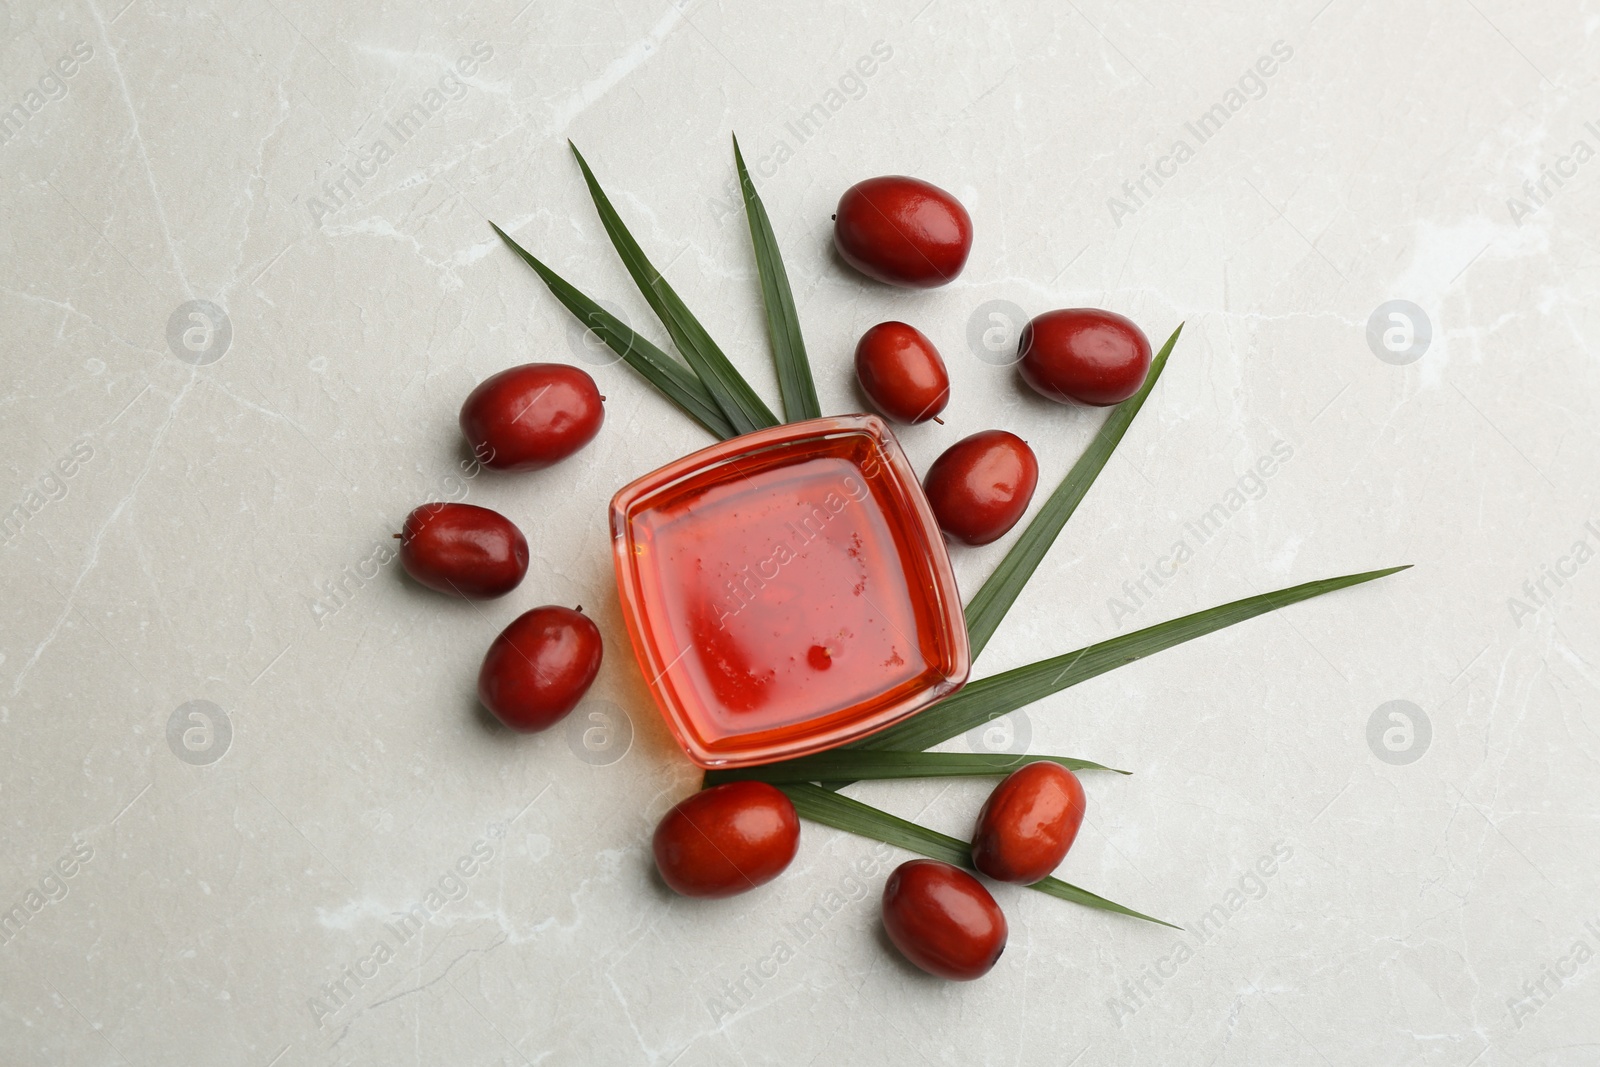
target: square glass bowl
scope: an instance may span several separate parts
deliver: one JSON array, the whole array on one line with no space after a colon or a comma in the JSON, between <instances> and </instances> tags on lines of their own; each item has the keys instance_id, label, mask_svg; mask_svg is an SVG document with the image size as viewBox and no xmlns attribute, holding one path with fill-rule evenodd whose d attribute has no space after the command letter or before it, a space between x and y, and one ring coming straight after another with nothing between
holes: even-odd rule
<instances>
[{"instance_id":1,"label":"square glass bowl","mask_svg":"<svg viewBox=\"0 0 1600 1067\"><path fill-rule=\"evenodd\" d=\"M851 415L793 423L737 437L684 457L623 487L611 501L615 569L624 616L639 665L672 732L693 761L706 768L764 763L828 749L883 729L952 693L968 679L970 654L960 599L941 532L909 463L885 423L873 415Z\"/></svg>"}]
</instances>

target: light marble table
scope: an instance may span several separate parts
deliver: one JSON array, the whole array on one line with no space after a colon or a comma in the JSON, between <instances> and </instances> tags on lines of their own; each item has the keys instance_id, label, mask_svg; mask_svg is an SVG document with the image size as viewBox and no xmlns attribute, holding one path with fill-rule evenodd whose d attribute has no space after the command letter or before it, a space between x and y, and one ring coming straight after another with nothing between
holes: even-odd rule
<instances>
[{"instance_id":1,"label":"light marble table","mask_svg":"<svg viewBox=\"0 0 1600 1067\"><path fill-rule=\"evenodd\" d=\"M1596 322L1600 6L1497 0L1228 4L833 4L314 4L296 0L10 0L0 5L4 533L0 684L0 1064L680 1064L1568 1064L1600 1063L1596 639L1600 615ZM620 365L609 365L486 223L492 218L659 343L666 340L606 243L564 139L581 145L642 242L760 390L775 396L747 230L731 179L730 131L739 133L788 260L826 411L857 409L848 353L867 325L902 317L943 348L955 386L947 421L901 435L919 470L959 436L1000 425L1031 439L1051 487L1092 437L1102 414L1046 404L1017 383L1005 344L1018 316L1077 304L1115 308L1160 338L1188 323L1165 378L978 667L984 675L1272 587L1399 562L1413 571L1267 616L1090 681L947 748L1031 747L1127 767L1132 778L1085 774L1090 816L1062 876L1185 927L1170 931L1006 887L1011 948L986 980L956 986L921 977L886 947L875 900L900 851L808 824L794 867L762 891L715 904L675 898L650 873L653 821L698 781L650 704L619 621L604 509L617 486L709 440ZM976 248L957 284L920 294L864 283L831 253L829 213L847 185L877 173L913 173L956 192L976 219ZM610 397L603 434L574 460L533 476L463 473L456 409L475 381L531 359L579 362ZM472 680L487 642L516 613L544 602L580 604L602 624L609 655L590 702L565 727L527 738L492 729L475 705ZM533 543L530 578L508 598L475 606L424 592L397 573L389 536L417 502L464 498L510 514ZM851 794L959 836L968 833L984 782L857 785ZM975 590L1011 539L954 555L961 584Z\"/></svg>"}]
</instances>

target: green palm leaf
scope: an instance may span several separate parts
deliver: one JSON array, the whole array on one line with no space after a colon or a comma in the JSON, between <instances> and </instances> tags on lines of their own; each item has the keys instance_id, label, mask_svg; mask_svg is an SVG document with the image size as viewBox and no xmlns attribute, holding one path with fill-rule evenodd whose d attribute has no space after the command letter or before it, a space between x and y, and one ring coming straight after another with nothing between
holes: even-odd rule
<instances>
[{"instance_id":1,"label":"green palm leaf","mask_svg":"<svg viewBox=\"0 0 1600 1067\"><path fill-rule=\"evenodd\" d=\"M491 221L495 231L543 280L554 296L636 371L692 418L715 436L726 439L736 436L736 432L705 386L693 372L636 333L529 253Z\"/></svg>"},{"instance_id":2,"label":"green palm leaf","mask_svg":"<svg viewBox=\"0 0 1600 1067\"><path fill-rule=\"evenodd\" d=\"M892 815L856 800L807 784L788 784L780 787L790 798L799 814L804 818L899 847L958 866L971 867L970 844ZM1121 914L1178 929L1175 925L1128 908L1066 882L1052 877L1029 886L1040 892L1089 907Z\"/></svg>"},{"instance_id":3,"label":"green palm leaf","mask_svg":"<svg viewBox=\"0 0 1600 1067\"><path fill-rule=\"evenodd\" d=\"M925 749L1049 695L1149 655L1300 601L1396 573L1410 566L1406 565L1310 582L1221 605L971 683L957 693L900 724L855 743L855 747L874 749Z\"/></svg>"},{"instance_id":4,"label":"green palm leaf","mask_svg":"<svg viewBox=\"0 0 1600 1067\"><path fill-rule=\"evenodd\" d=\"M779 420L757 395L649 260L627 229L575 145L570 144L603 225L630 275L667 329L674 344L703 383L738 434L779 425Z\"/></svg>"},{"instance_id":5,"label":"green palm leaf","mask_svg":"<svg viewBox=\"0 0 1600 1067\"><path fill-rule=\"evenodd\" d=\"M1160 377L1183 327L1181 323L1156 355L1140 391L1114 408L1095 438L966 607L966 617L972 656L975 661L1110 457Z\"/></svg>"},{"instance_id":6,"label":"green palm leaf","mask_svg":"<svg viewBox=\"0 0 1600 1067\"><path fill-rule=\"evenodd\" d=\"M820 417L821 412L788 278L768 215L748 173L735 136L733 142L736 166L743 195L766 310L768 334L778 378L785 417L791 422Z\"/></svg>"},{"instance_id":7,"label":"green palm leaf","mask_svg":"<svg viewBox=\"0 0 1600 1067\"><path fill-rule=\"evenodd\" d=\"M1032 754L951 753L892 750L835 749L805 757L766 765L709 771L704 778L706 787L731 781L758 780L773 783L791 783L1005 775L1028 763L1039 761L1055 762L1071 770L1103 770L1125 775L1130 773L1082 759Z\"/></svg>"}]
</instances>

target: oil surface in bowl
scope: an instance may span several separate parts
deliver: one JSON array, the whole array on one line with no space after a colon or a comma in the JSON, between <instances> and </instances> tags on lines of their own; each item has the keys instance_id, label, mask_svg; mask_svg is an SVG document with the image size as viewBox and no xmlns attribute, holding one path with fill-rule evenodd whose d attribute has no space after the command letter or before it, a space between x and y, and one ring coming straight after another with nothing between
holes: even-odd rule
<instances>
[{"instance_id":1,"label":"oil surface in bowl","mask_svg":"<svg viewBox=\"0 0 1600 1067\"><path fill-rule=\"evenodd\" d=\"M878 419L854 416L781 427L706 450L664 471L663 485L656 491L623 490L619 542L619 582L641 663L667 719L691 756L705 765L734 765L814 750L880 728L955 689L967 676L967 649L947 557L913 476ZM819 432L819 424L845 424L844 432Z\"/></svg>"}]
</instances>

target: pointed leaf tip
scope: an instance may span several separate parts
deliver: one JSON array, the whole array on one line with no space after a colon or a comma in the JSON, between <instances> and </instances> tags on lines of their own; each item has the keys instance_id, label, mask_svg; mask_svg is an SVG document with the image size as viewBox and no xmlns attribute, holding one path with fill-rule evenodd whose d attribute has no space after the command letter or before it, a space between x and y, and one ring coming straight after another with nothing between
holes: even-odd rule
<instances>
[{"instance_id":1,"label":"pointed leaf tip","mask_svg":"<svg viewBox=\"0 0 1600 1067\"><path fill-rule=\"evenodd\" d=\"M879 841L958 866L971 868L971 843L953 838L850 798L807 784L787 784L778 787L790 797L801 817ZM1173 924L1136 911L1056 878L1049 877L1027 888L1082 905L1179 929Z\"/></svg>"},{"instance_id":2,"label":"pointed leaf tip","mask_svg":"<svg viewBox=\"0 0 1600 1067\"><path fill-rule=\"evenodd\" d=\"M1026 526L993 572L967 604L965 609L972 659L976 660L1105 466L1162 375L1182 329L1181 323L1153 358L1144 383L1134 395L1113 408L1093 440Z\"/></svg>"},{"instance_id":3,"label":"pointed leaf tip","mask_svg":"<svg viewBox=\"0 0 1600 1067\"><path fill-rule=\"evenodd\" d=\"M701 380L689 369L670 357L601 307L536 258L491 221L491 225L503 241L530 267L539 275L554 296L582 323L599 337L631 367L693 419L715 436L726 439L737 434Z\"/></svg>"},{"instance_id":4,"label":"pointed leaf tip","mask_svg":"<svg viewBox=\"0 0 1600 1067\"><path fill-rule=\"evenodd\" d=\"M575 145L573 151L604 229L634 282L668 332L674 344L720 408L725 419L739 434L778 425L779 421L725 355L637 243Z\"/></svg>"},{"instance_id":5,"label":"pointed leaf tip","mask_svg":"<svg viewBox=\"0 0 1600 1067\"><path fill-rule=\"evenodd\" d=\"M767 320L768 339L778 377L782 405L786 419L791 422L820 417L821 411L790 285L770 219L750 176L735 136L733 142L737 174L746 211Z\"/></svg>"},{"instance_id":6,"label":"pointed leaf tip","mask_svg":"<svg viewBox=\"0 0 1600 1067\"><path fill-rule=\"evenodd\" d=\"M1318 580L1245 598L1115 637L1081 649L978 680L922 712L864 740L853 742L851 747L922 750L1052 694L1155 653L1291 605L1393 574L1403 566Z\"/></svg>"}]
</instances>

